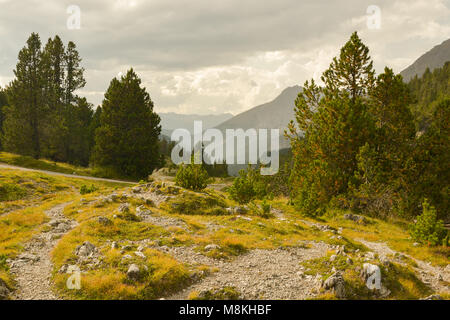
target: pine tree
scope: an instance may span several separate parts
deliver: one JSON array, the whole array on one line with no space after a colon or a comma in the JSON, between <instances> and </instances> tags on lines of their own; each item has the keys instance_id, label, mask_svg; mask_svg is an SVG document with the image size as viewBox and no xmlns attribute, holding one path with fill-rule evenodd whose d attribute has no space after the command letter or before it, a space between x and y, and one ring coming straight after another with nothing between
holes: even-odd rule
<instances>
[{"instance_id":1,"label":"pine tree","mask_svg":"<svg viewBox=\"0 0 450 320\"><path fill-rule=\"evenodd\" d=\"M3 144L6 150L26 155L30 155L38 159L41 155L41 151L43 119L46 119L48 111L44 104L44 83L41 44L38 34L33 33L27 41L27 46L22 49L19 53L18 62L14 71L16 79L11 82L7 89L9 105L5 110L6 117L3 126Z\"/></svg>"},{"instance_id":2,"label":"pine tree","mask_svg":"<svg viewBox=\"0 0 450 320\"><path fill-rule=\"evenodd\" d=\"M68 116L68 127L67 148L67 156L70 162L79 165L88 166L90 157L93 145L92 143L93 131L92 124L94 112L91 104L87 102L86 98L81 98L77 97L75 102L68 105L68 110L70 113Z\"/></svg>"},{"instance_id":3,"label":"pine tree","mask_svg":"<svg viewBox=\"0 0 450 320\"><path fill-rule=\"evenodd\" d=\"M141 88L141 80L131 68L126 75L118 79L114 78L111 82L104 99L100 118L100 127L96 130L95 145L92 159L95 165L110 167L120 174L139 179L148 176L160 162L158 139L161 130L159 116L153 112L153 103L145 88Z\"/></svg>"},{"instance_id":4,"label":"pine tree","mask_svg":"<svg viewBox=\"0 0 450 320\"><path fill-rule=\"evenodd\" d=\"M42 68L44 83L44 102L48 112L45 119L42 119L43 126L42 131L42 156L57 161L68 161L67 150L67 143L69 132L67 120L65 116L64 95L64 91L63 87L65 79L65 47L59 36L55 36L54 39L49 38L42 52Z\"/></svg>"},{"instance_id":5,"label":"pine tree","mask_svg":"<svg viewBox=\"0 0 450 320\"><path fill-rule=\"evenodd\" d=\"M7 104L8 104L7 99L6 91L0 87L0 137L2 133L2 132L4 117L4 108L6 108ZM0 150L2 149L1 140L0 142Z\"/></svg>"},{"instance_id":6,"label":"pine tree","mask_svg":"<svg viewBox=\"0 0 450 320\"><path fill-rule=\"evenodd\" d=\"M349 180L357 167L357 161L356 156L360 148L367 140L371 133L371 126L367 112L367 98L368 90L374 85L374 73L368 49L361 41L355 31L341 50L339 57L333 59L328 70L323 73L322 80L325 84L325 88L318 87L314 81L306 82L303 91L297 99L295 111L297 125L292 122L289 126L291 143L294 161L294 167L291 179L300 209L309 214L317 214L323 211L324 206L332 197L346 192ZM303 130L303 139L297 129Z\"/></svg>"},{"instance_id":7,"label":"pine tree","mask_svg":"<svg viewBox=\"0 0 450 320\"><path fill-rule=\"evenodd\" d=\"M385 68L384 72L377 77L374 85L369 91L369 114L374 127L373 134L364 146L360 149L357 157L358 163L358 169L355 173L355 178L351 183L354 208L381 216L391 214L393 210L401 208L407 196L407 187L404 180L408 174L407 163L410 156L415 135L415 131L412 114L409 109L410 97L409 92L400 75L395 75L391 69Z\"/></svg>"},{"instance_id":8,"label":"pine tree","mask_svg":"<svg viewBox=\"0 0 450 320\"><path fill-rule=\"evenodd\" d=\"M450 186L450 124L450 99L446 98L439 101L436 105L435 110L430 120L430 124L428 130L417 139L414 150L407 177L407 184L410 188L409 194L410 198L409 202L411 211L417 215L419 206L426 197L436 209L439 217L449 220Z\"/></svg>"},{"instance_id":9,"label":"pine tree","mask_svg":"<svg viewBox=\"0 0 450 320\"><path fill-rule=\"evenodd\" d=\"M65 55L66 73L66 79L64 87L65 91L65 104L69 105L76 100L76 96L74 94L75 91L85 86L86 82L84 78L84 68L81 67L81 59L77 50L76 51L76 46L73 42L69 42L67 48Z\"/></svg>"}]
</instances>

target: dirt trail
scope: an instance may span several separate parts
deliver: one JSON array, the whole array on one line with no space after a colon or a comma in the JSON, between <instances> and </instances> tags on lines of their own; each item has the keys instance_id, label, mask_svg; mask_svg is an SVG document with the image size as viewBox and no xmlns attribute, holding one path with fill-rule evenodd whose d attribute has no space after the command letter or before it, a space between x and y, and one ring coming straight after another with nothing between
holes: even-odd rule
<instances>
[{"instance_id":1,"label":"dirt trail","mask_svg":"<svg viewBox=\"0 0 450 320\"><path fill-rule=\"evenodd\" d=\"M51 171L34 169L27 168L16 166L11 165L3 163L0 163L0 168L12 169L17 170L36 172L38 172L51 175L60 176L71 178L85 179L87 180L102 181L115 183L132 184L136 184L136 182L127 181L111 179L101 178L88 176L84 176L72 174L68 174Z\"/></svg>"},{"instance_id":2,"label":"dirt trail","mask_svg":"<svg viewBox=\"0 0 450 320\"><path fill-rule=\"evenodd\" d=\"M446 268L440 267L435 267L428 263L403 253L395 251L388 247L387 243L381 242L372 242L361 239L355 239L362 243L367 247L372 250L376 253L381 256L387 257L392 255L399 254L403 255L412 260L417 264L417 267L413 267L419 279L423 282L429 285L435 292L442 293L450 293L450 286L447 284L450 283L450 268L448 264Z\"/></svg>"},{"instance_id":3,"label":"dirt trail","mask_svg":"<svg viewBox=\"0 0 450 320\"><path fill-rule=\"evenodd\" d=\"M228 286L234 287L240 292L243 299L304 299L313 297L319 281L313 276L305 275L301 262L324 256L329 248L328 244L311 242L311 248L294 248L270 250L255 249L229 262L211 259L200 254L191 249L185 248L171 248L166 251L180 261L190 264L194 263L207 265L218 270L182 291L165 298L172 300L186 299L193 290L198 292Z\"/></svg>"},{"instance_id":4,"label":"dirt trail","mask_svg":"<svg viewBox=\"0 0 450 320\"><path fill-rule=\"evenodd\" d=\"M52 220L47 224L48 228L43 232L34 236L30 242L26 244L24 252L20 254L17 258L10 263L11 271L15 278L17 286L17 290L14 293L12 298L19 300L56 300L61 299L52 291L51 278L51 274L53 269L50 254L60 238L78 224L72 220L67 219L63 214L64 207L70 203L65 203L56 206L46 212L47 216Z\"/></svg>"}]
</instances>

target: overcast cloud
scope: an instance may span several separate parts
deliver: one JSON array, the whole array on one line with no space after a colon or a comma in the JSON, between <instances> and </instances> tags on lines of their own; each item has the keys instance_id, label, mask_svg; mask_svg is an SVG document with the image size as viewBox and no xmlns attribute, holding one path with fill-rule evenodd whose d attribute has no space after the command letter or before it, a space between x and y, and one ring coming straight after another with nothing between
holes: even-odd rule
<instances>
[{"instance_id":1,"label":"overcast cloud","mask_svg":"<svg viewBox=\"0 0 450 320\"><path fill-rule=\"evenodd\" d=\"M399 73L422 54L450 37L450 0L347 0L343 1L321 0L188 0L132 0L66 1L0 0L0 84L5 86L12 78L18 52L24 45L31 32L38 32L43 42L56 34L60 35L65 43L71 39L77 44L86 72L87 86L79 93L96 105L101 103L103 94L112 78L132 67L139 73L155 104L158 112L198 113L205 114L220 112L238 113L274 98L287 86L301 85L309 78L317 79L353 31L357 31L369 47L378 73L386 64ZM68 5L77 5L81 10L81 30L67 30ZM367 25L367 7L376 4L381 10L381 29L369 29Z\"/></svg>"}]
</instances>

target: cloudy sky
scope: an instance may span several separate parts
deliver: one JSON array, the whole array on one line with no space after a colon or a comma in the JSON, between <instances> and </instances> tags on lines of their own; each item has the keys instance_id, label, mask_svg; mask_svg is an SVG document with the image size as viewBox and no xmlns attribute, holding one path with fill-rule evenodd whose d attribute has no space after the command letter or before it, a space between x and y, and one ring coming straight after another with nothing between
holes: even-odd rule
<instances>
[{"instance_id":1,"label":"cloudy sky","mask_svg":"<svg viewBox=\"0 0 450 320\"><path fill-rule=\"evenodd\" d=\"M357 30L370 49L378 72L386 65L399 72L428 50L450 37L450 0L225 0L82 0L35 0L0 0L0 85L6 85L12 78L18 52L24 45L31 32L39 32L44 43L48 37L59 34L65 42L72 40L77 44L86 72L87 86L79 93L96 105L101 103L103 94L112 78L132 67L139 73L159 112L197 113L204 114L223 112L238 113L274 98L287 86L300 85L310 78L317 79L353 31ZM70 5L78 6L81 13L80 29L69 29L66 23L75 21L67 10ZM380 9L380 26L376 29L376 12L367 9L374 5Z\"/></svg>"}]
</instances>

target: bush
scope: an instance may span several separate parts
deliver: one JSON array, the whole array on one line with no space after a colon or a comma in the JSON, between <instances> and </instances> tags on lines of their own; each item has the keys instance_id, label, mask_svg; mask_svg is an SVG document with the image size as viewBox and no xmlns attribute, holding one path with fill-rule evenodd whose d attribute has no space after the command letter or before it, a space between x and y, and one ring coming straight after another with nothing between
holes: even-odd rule
<instances>
[{"instance_id":1,"label":"bush","mask_svg":"<svg viewBox=\"0 0 450 320\"><path fill-rule=\"evenodd\" d=\"M242 204L247 203L254 199L260 199L264 198L267 194L267 185L263 176L261 176L258 169L253 169L250 165L247 170L248 171L242 170L239 172L239 176L234 180L233 185L229 188L229 192L232 199Z\"/></svg>"},{"instance_id":2,"label":"bush","mask_svg":"<svg viewBox=\"0 0 450 320\"><path fill-rule=\"evenodd\" d=\"M226 205L225 201L221 198L213 194L198 194L187 192L189 193L184 193L172 199L163 205L165 205L169 212L181 214L192 215L227 215Z\"/></svg>"},{"instance_id":3,"label":"bush","mask_svg":"<svg viewBox=\"0 0 450 320\"><path fill-rule=\"evenodd\" d=\"M192 160L189 165L181 164L176 175L175 180L176 184L186 189L197 191L203 190L206 187L210 180L210 178L207 172L203 167L203 166L199 164L194 164Z\"/></svg>"},{"instance_id":4,"label":"bush","mask_svg":"<svg viewBox=\"0 0 450 320\"><path fill-rule=\"evenodd\" d=\"M0 183L0 201L11 201L18 200L24 198L27 194L26 190L14 184L4 183Z\"/></svg>"},{"instance_id":5,"label":"bush","mask_svg":"<svg viewBox=\"0 0 450 320\"><path fill-rule=\"evenodd\" d=\"M271 206L267 201L265 198L261 203L260 205L257 204L253 202L253 201L248 204L249 211L254 215L258 216L265 219L271 218L274 216L271 212Z\"/></svg>"},{"instance_id":6,"label":"bush","mask_svg":"<svg viewBox=\"0 0 450 320\"><path fill-rule=\"evenodd\" d=\"M80 194L83 195L87 194L92 193L98 190L98 188L92 184L90 187L86 186L87 185L82 185L80 189Z\"/></svg>"},{"instance_id":7,"label":"bush","mask_svg":"<svg viewBox=\"0 0 450 320\"><path fill-rule=\"evenodd\" d=\"M0 270L10 271L9 270L9 266L7 262L7 256L5 254L1 254L0 257Z\"/></svg>"},{"instance_id":8,"label":"bush","mask_svg":"<svg viewBox=\"0 0 450 320\"><path fill-rule=\"evenodd\" d=\"M423 208L423 213L417 217L417 220L415 224L411 225L410 229L410 233L413 239L418 242L423 243L434 246L439 244L448 245L448 231L444 227L443 220L438 220L435 208L429 204L427 200L425 200L422 206Z\"/></svg>"}]
</instances>

